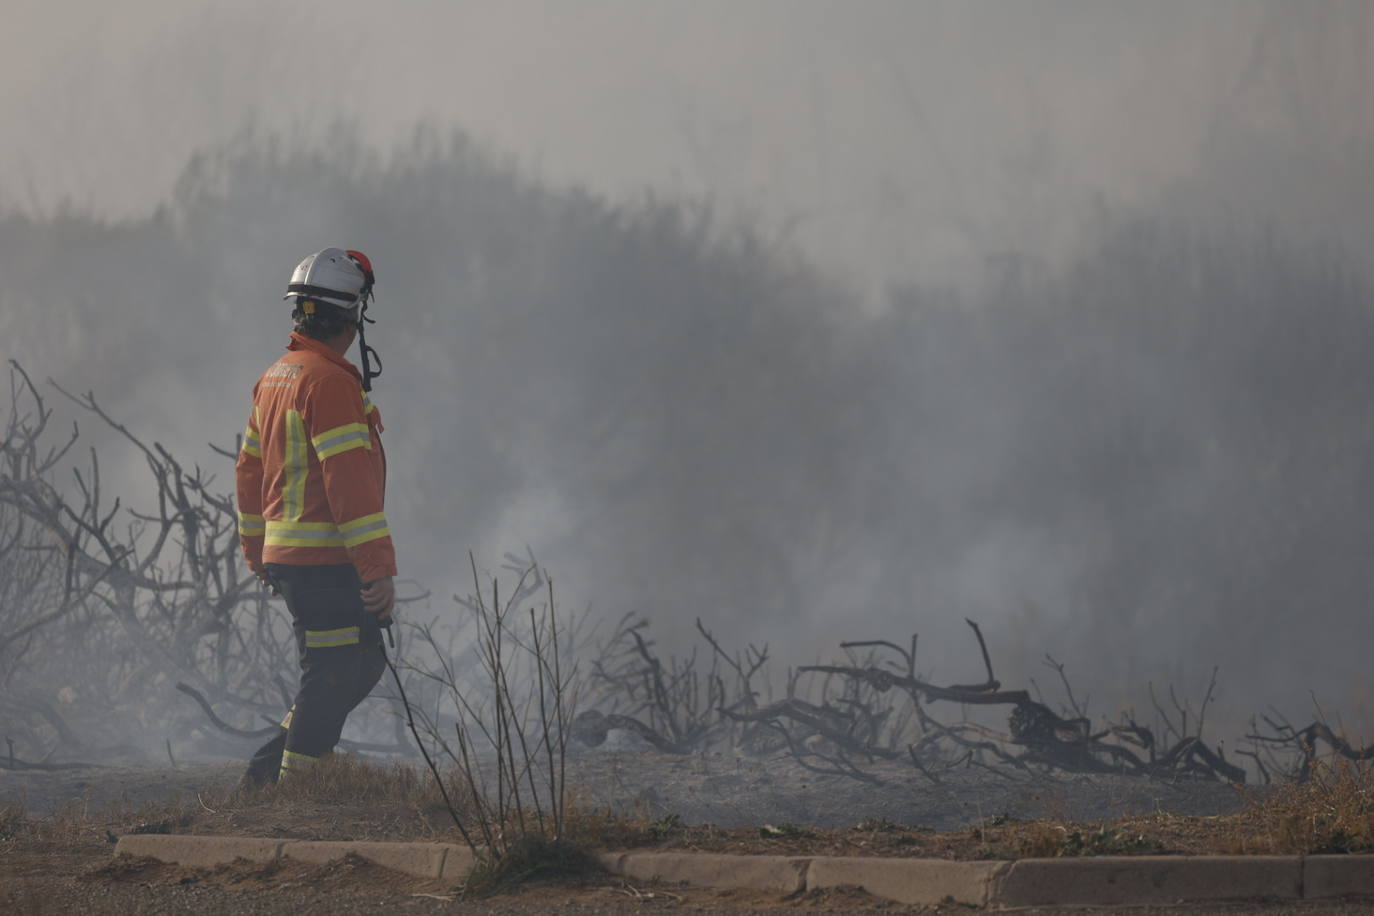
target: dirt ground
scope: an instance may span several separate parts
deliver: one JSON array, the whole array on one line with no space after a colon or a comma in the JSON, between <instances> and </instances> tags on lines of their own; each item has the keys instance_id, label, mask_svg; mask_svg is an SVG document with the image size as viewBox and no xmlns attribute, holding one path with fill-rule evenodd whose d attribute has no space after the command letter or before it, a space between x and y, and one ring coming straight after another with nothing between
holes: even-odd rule
<instances>
[{"instance_id":1,"label":"dirt ground","mask_svg":"<svg viewBox=\"0 0 1374 916\"><path fill-rule=\"evenodd\" d=\"M845 912L866 913L939 912L882 902L857 891L788 897L732 891L635 886L605 875L478 900L463 900L455 889L398 875L355 858L318 867L288 861L202 870L111 858L112 840L127 832L238 834L302 839L455 838L446 811L422 790L387 791L388 780L426 786L409 771L359 767L366 779L315 792L234 793L241 763L132 766L48 773L0 771L0 808L11 805L9 827L0 821L0 913L352 913L385 906L399 911L513 914L568 912L616 914L666 910L711 913ZM896 767L876 784L807 772L789 761L674 757L645 750L577 754L570 762L569 781L576 828L607 848L696 849L747 853L935 856L945 858L999 858L1030 854L1082 854L1203 851L1246 800L1237 790L1214 783L1161 783L1124 778L1039 777L1010 780L980 771L944 775L940 786ZM1358 912L1336 906L1255 906L1205 912L1324 913Z\"/></svg>"},{"instance_id":2,"label":"dirt ground","mask_svg":"<svg viewBox=\"0 0 1374 916\"><path fill-rule=\"evenodd\" d=\"M211 869L191 869L144 860L112 860L109 843L94 835L82 842L0 841L0 912L39 916L74 913L105 914L265 914L269 916L341 916L373 912L481 914L496 916L572 913L618 916L662 912L751 916L779 916L783 913L950 914L971 912L961 907L920 908L879 900L857 890L782 896L751 892L634 885L609 876L593 876L574 884L529 887L496 897L464 900L455 889L397 874L352 857L317 867L284 861L261 865L243 862ZM1205 907L1150 907L1130 910L1139 916L1187 913L1341 916L1370 912L1367 905L1345 903L1283 904L1254 902ZM1117 910L1074 909L1077 914L1109 913ZM1048 909L1019 911L1032 914L1057 912Z\"/></svg>"},{"instance_id":3,"label":"dirt ground","mask_svg":"<svg viewBox=\"0 0 1374 916\"><path fill-rule=\"evenodd\" d=\"M532 914L571 912L604 914L641 913L664 909L709 913L835 912L880 913L921 912L884 903L858 891L821 894L794 898L746 892L637 887L606 875L569 884L536 886L490 898L463 900L455 888L391 872L353 856L317 867L284 860L267 864L238 863L211 869L192 869L145 860L111 859L110 846L93 839L83 844L34 842L0 844L0 912L20 914L96 913L296 914L350 914L386 910L409 913Z\"/></svg>"}]
</instances>

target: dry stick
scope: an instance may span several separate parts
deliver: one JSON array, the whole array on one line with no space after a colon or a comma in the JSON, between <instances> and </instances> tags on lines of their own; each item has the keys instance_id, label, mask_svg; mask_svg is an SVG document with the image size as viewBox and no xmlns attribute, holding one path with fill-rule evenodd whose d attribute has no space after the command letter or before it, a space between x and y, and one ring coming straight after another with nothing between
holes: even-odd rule
<instances>
[{"instance_id":1,"label":"dry stick","mask_svg":"<svg viewBox=\"0 0 1374 916\"><path fill-rule=\"evenodd\" d=\"M177 682L175 689L191 697L201 708L212 723L219 729L237 737L248 738L260 738L276 732L281 726L275 725L261 729L253 730L241 729L231 725L220 718L214 711L206 698L198 690L183 682Z\"/></svg>"},{"instance_id":2,"label":"dry stick","mask_svg":"<svg viewBox=\"0 0 1374 916\"><path fill-rule=\"evenodd\" d=\"M1188 728L1187 724L1188 716L1188 711L1185 705L1180 704L1175 692L1174 687L1171 683L1169 686L1169 693L1171 701L1180 715L1181 726L1180 731L1181 735L1186 738L1188 735Z\"/></svg>"},{"instance_id":3,"label":"dry stick","mask_svg":"<svg viewBox=\"0 0 1374 916\"><path fill-rule=\"evenodd\" d=\"M469 752L470 743L461 719L455 721L455 732L457 736L461 758L460 769L467 781L470 792L474 800L480 827L489 849L497 848L496 841L488 811L485 793L485 784L479 785L476 777L481 775Z\"/></svg>"},{"instance_id":4,"label":"dry stick","mask_svg":"<svg viewBox=\"0 0 1374 916\"><path fill-rule=\"evenodd\" d=\"M941 781L919 760L918 751L915 744L909 744L908 749L909 755L913 765L935 785L942 785Z\"/></svg>"},{"instance_id":5,"label":"dry stick","mask_svg":"<svg viewBox=\"0 0 1374 916\"><path fill-rule=\"evenodd\" d=\"M475 567L475 557L470 550L470 564L473 574L479 624L485 632L479 640L483 657L483 665L494 684L499 684L497 669L499 664L500 642L499 630L494 634L490 618L491 614L499 614L499 591L497 581L493 579L493 609L488 612L482 593L481 581ZM500 825L504 828L508 811L506 792L504 708L502 695L498 689L493 692L493 700L495 707L494 736L493 745L496 755L497 779L497 805L496 814Z\"/></svg>"},{"instance_id":6,"label":"dry stick","mask_svg":"<svg viewBox=\"0 0 1374 916\"><path fill-rule=\"evenodd\" d=\"M845 761L837 761L812 749L807 749L797 745L789 731L775 719L764 720L764 725L777 731L782 735L793 757L799 765L808 770L819 774L846 776L874 784L879 784L881 780L850 765ZM831 769L822 768L808 762L806 756L813 756L832 765Z\"/></svg>"},{"instance_id":7,"label":"dry stick","mask_svg":"<svg viewBox=\"0 0 1374 916\"><path fill-rule=\"evenodd\" d=\"M1146 683L1147 685L1149 694L1154 708L1161 720L1166 731L1173 733L1176 738L1180 740L1185 736L1181 734L1175 729L1171 720L1168 715L1158 703L1152 681Z\"/></svg>"},{"instance_id":8,"label":"dry stick","mask_svg":"<svg viewBox=\"0 0 1374 916\"><path fill-rule=\"evenodd\" d=\"M547 711L545 677L545 662L541 637L535 611L532 606L529 610L531 630L535 648L535 660L541 732L541 738L547 757L549 787L549 796L554 838L560 838L561 827L557 803L556 778L554 754L550 738L549 720Z\"/></svg>"},{"instance_id":9,"label":"dry stick","mask_svg":"<svg viewBox=\"0 0 1374 916\"><path fill-rule=\"evenodd\" d=\"M1197 718L1197 732L1199 739L1202 736L1205 717L1207 707L1213 696L1219 670L1219 666L1214 666L1209 683L1208 687L1200 706Z\"/></svg>"},{"instance_id":10,"label":"dry stick","mask_svg":"<svg viewBox=\"0 0 1374 916\"><path fill-rule=\"evenodd\" d=\"M1077 717L1084 719L1088 718L1086 703L1081 707L1075 697L1065 672L1065 666L1047 653L1042 664L1055 670L1061 681L1072 710Z\"/></svg>"},{"instance_id":11,"label":"dry stick","mask_svg":"<svg viewBox=\"0 0 1374 916\"><path fill-rule=\"evenodd\" d=\"M549 603L550 624L552 633L555 693L555 706L558 730L559 752L559 770L557 790L557 834L561 839L565 808L567 725L566 711L563 702L564 688L562 680L557 620L554 609L552 577L546 575ZM570 672L570 681L575 671L574 666L574 672Z\"/></svg>"},{"instance_id":12,"label":"dry stick","mask_svg":"<svg viewBox=\"0 0 1374 916\"><path fill-rule=\"evenodd\" d=\"M909 672L914 670L914 654L909 654L907 650L887 640L864 640L862 641L846 641L840 643L841 649L848 650L852 648L867 648L880 647L889 648L896 652L906 663Z\"/></svg>"},{"instance_id":13,"label":"dry stick","mask_svg":"<svg viewBox=\"0 0 1374 916\"><path fill-rule=\"evenodd\" d=\"M918 708L918 713L926 727L932 727L936 732L971 751L979 750L986 751L1005 762L1023 770L1030 771L1022 757L1014 756L1001 749L997 744L991 741L984 742L972 741L960 735L955 727L947 726L927 714L923 710Z\"/></svg>"},{"instance_id":14,"label":"dry stick","mask_svg":"<svg viewBox=\"0 0 1374 916\"><path fill-rule=\"evenodd\" d=\"M506 621L511 609L510 600L503 608L499 599L499 582L493 578L493 602L490 615L483 621L488 630L487 649L489 656L488 670L492 681L497 708L497 719L495 730L498 737L497 767L501 781L509 776L509 793L502 794L498 783L499 815L503 824L508 819L512 805L522 835L527 832L523 800L520 793L520 775L515 757L516 744L512 734L512 727L521 743L525 768L533 791L533 774L529 771L530 755L524 740L523 729L517 722L517 710L506 672L504 638L508 628ZM535 796L536 814L542 829L543 816L536 792ZM521 586L518 582L513 594L517 596L521 593Z\"/></svg>"},{"instance_id":15,"label":"dry stick","mask_svg":"<svg viewBox=\"0 0 1374 916\"><path fill-rule=\"evenodd\" d=\"M987 675L986 681L982 684L974 685L955 685L950 689L959 689L975 691L998 691L1001 685L995 677L985 639L978 624L973 620L966 618L966 622L973 631L980 648Z\"/></svg>"},{"instance_id":16,"label":"dry stick","mask_svg":"<svg viewBox=\"0 0 1374 916\"><path fill-rule=\"evenodd\" d=\"M512 716L515 726L515 735L519 742L521 752L520 773L528 782L541 837L546 835L545 815L535 780L535 772L538 759L537 746L532 752L529 745L525 726L533 699L527 695L518 717ZM529 574L528 569L517 583L511 598L503 611L502 620L509 618L517 597L525 594L522 585ZM531 634L534 645L538 647L538 629L531 607ZM519 648L528 653L532 650L520 640L514 630L508 633ZM506 691L509 699L514 699L503 667L502 680L502 689ZM534 653L536 670L542 679L542 672L538 664L537 647ZM539 698L541 705L541 721L545 721L542 712L543 697L542 688ZM511 766L513 773L517 764L512 755ZM514 712L514 703L510 702L510 707Z\"/></svg>"},{"instance_id":17,"label":"dry stick","mask_svg":"<svg viewBox=\"0 0 1374 916\"><path fill-rule=\"evenodd\" d=\"M668 691L663 681L661 661L651 654L646 643L635 629L629 632L636 644L637 651L650 667L643 673L654 705L664 720L674 745L681 741L681 735L677 725Z\"/></svg>"},{"instance_id":18,"label":"dry stick","mask_svg":"<svg viewBox=\"0 0 1374 916\"><path fill-rule=\"evenodd\" d=\"M511 732L516 713L505 672L504 640L505 618L510 606L503 608L499 601L499 582L493 577L493 608L495 619L493 640L495 652L493 685L498 707L498 730L501 735L504 754L498 754L498 768L504 761L509 773L509 783L508 806L513 804L521 835L527 832L523 802L520 793L520 781L516 771L515 744ZM508 816L509 806L503 814Z\"/></svg>"},{"instance_id":19,"label":"dry stick","mask_svg":"<svg viewBox=\"0 0 1374 916\"><path fill-rule=\"evenodd\" d=\"M1253 759L1258 769L1263 782L1266 786L1271 785L1271 777L1269 772L1260 756L1259 751L1253 751L1237 750L1236 753L1242 756L1249 757Z\"/></svg>"},{"instance_id":20,"label":"dry stick","mask_svg":"<svg viewBox=\"0 0 1374 916\"><path fill-rule=\"evenodd\" d=\"M723 649L712 633L706 629L698 616L695 626L721 660L722 659L735 670L739 679L741 695L752 704L757 699L751 685L751 679L768 660L768 647L766 643L761 651L751 643L747 648L752 655L747 672L738 656L732 658ZM720 703L707 703L712 708L723 704L723 695Z\"/></svg>"},{"instance_id":21,"label":"dry stick","mask_svg":"<svg viewBox=\"0 0 1374 916\"><path fill-rule=\"evenodd\" d=\"M445 805L460 833L474 854L480 856L479 848L473 840L458 814L450 798L446 787L437 767L422 740L412 714L411 707L396 667L382 647L383 655L397 688L407 715L407 723L423 757L434 778L443 798Z\"/></svg>"}]
</instances>

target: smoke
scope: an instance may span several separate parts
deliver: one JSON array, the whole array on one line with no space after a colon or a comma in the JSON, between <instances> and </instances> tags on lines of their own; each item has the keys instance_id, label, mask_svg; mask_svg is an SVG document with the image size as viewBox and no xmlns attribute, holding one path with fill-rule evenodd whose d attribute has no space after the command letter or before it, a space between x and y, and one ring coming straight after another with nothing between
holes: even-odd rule
<instances>
[{"instance_id":1,"label":"smoke","mask_svg":"<svg viewBox=\"0 0 1374 916\"><path fill-rule=\"evenodd\" d=\"M1354 2L1298 12L1267 4L1152 7L1067 4L789 5L766 4L628 17L623 6L421 9L417 4L332 47L359 63L314 82L315 58L281 53L271 20L216 12L104 37L130 54L114 85L185 71L153 108L135 104L132 123L177 122L148 160L116 145L103 164L61 142L52 162L15 173L78 201L65 207L11 185L0 229L0 335L35 374L101 392L115 416L191 457L242 429L251 382L283 341L280 293L294 261L328 243L365 249L378 266L378 391L391 457L389 508L404 571L447 595L455 560L531 545L567 599L613 614L638 609L677 637L699 616L729 639L775 642L781 654L817 652L838 639L922 634L924 664L955 679L979 674L960 617L983 621L1005 680L1032 673L1050 650L1101 699L1125 697L1148 678L1194 686L1219 664L1228 702L1302 709L1308 689L1348 702L1363 669L1367 471L1370 221L1369 7ZM33 123L37 136L83 138L111 115L102 104ZM349 35L347 4L296 12L325 39ZM401 76L364 68L406 34L434 53L409 55ZM79 97L94 78L70 69L57 93ZM425 80L414 59L461 78ZM404 76L417 90L383 106ZM116 165L130 177L106 192Z\"/></svg>"},{"instance_id":2,"label":"smoke","mask_svg":"<svg viewBox=\"0 0 1374 916\"><path fill-rule=\"evenodd\" d=\"M671 196L706 197L784 232L833 273L843 273L875 308L891 281L966 285L984 280L990 257L1047 257L1062 265L1085 241L1082 220L1095 201L1136 206L1199 172L1202 159L1230 159L1226 137L1241 151L1292 149L1360 162L1347 138L1368 130L1367 9L1359 0L1333 0L1299 11L1287 3L1243 0L1141 4L1045 0L1031 4L930 0L853 4L831 0L711 0L647 5L629 0L392 3L384 14L356 0L221 3L145 0L68 15L31 0L18 0L0 44L0 122L10 127L0 151L1 199L46 214L64 201L113 220L144 215L159 206L193 154L222 147L248 130L314 140L339 121L354 123L368 148L386 150L421 121L459 127L524 161L555 185L580 184L623 201L651 188ZM1234 188L1202 207L1250 209L1253 188ZM1272 185L1258 196L1277 202Z\"/></svg>"}]
</instances>

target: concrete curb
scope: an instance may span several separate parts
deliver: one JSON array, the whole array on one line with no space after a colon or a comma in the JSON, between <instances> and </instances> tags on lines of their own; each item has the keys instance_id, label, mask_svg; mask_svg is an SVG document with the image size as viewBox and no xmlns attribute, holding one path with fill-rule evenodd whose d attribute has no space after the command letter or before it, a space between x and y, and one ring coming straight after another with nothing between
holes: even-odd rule
<instances>
[{"instance_id":1,"label":"concrete curb","mask_svg":"<svg viewBox=\"0 0 1374 916\"><path fill-rule=\"evenodd\" d=\"M1295 856L1141 856L1137 857L1095 857L1068 859L1031 859L1015 861L993 880L992 897L1002 907L1077 905L1165 904L1183 901L1215 901L1252 898L1303 900L1303 860ZM1374 857L1363 866L1374 875Z\"/></svg>"},{"instance_id":2,"label":"concrete curb","mask_svg":"<svg viewBox=\"0 0 1374 916\"><path fill-rule=\"evenodd\" d=\"M322 864L339 859L350 853L354 853L380 866L424 878L437 879L443 876L447 857L461 848L452 844L430 843L404 843L345 841L285 841L280 856L311 864ZM462 871L464 875L472 865L468 858Z\"/></svg>"},{"instance_id":3,"label":"concrete curb","mask_svg":"<svg viewBox=\"0 0 1374 916\"><path fill-rule=\"evenodd\" d=\"M354 853L383 867L422 878L458 881L468 873L473 863L471 852L465 847L447 843L409 843L358 841L303 841L256 838L150 834L120 836L114 851L115 856L151 857L169 863L208 868L244 859L255 863L287 858L311 864L324 864Z\"/></svg>"},{"instance_id":4,"label":"concrete curb","mask_svg":"<svg viewBox=\"0 0 1374 916\"><path fill-rule=\"evenodd\" d=\"M807 858L766 855L740 856L684 853L631 852L624 855L619 865L612 873L636 880L676 883L719 888L725 887L794 894L805 889L808 867L812 861Z\"/></svg>"},{"instance_id":5,"label":"concrete curb","mask_svg":"<svg viewBox=\"0 0 1374 916\"><path fill-rule=\"evenodd\" d=\"M806 875L806 890L857 886L876 896L908 904L929 905L952 903L982 907L995 903L993 894L994 880L1006 870L1011 863L979 861L967 862L927 859L863 857L813 857Z\"/></svg>"},{"instance_id":6,"label":"concrete curb","mask_svg":"<svg viewBox=\"0 0 1374 916\"><path fill-rule=\"evenodd\" d=\"M231 862L240 858L255 862L270 861L280 856L284 840L259 838L142 834L121 836L116 846L115 855L123 855L155 858L165 862L195 867L210 867Z\"/></svg>"},{"instance_id":7,"label":"concrete curb","mask_svg":"<svg viewBox=\"0 0 1374 916\"><path fill-rule=\"evenodd\" d=\"M1005 862L870 857L788 856L632 851L599 854L598 859L609 872L629 879L790 894L826 888L857 887L875 896L904 903L927 905L950 903L993 908L1044 906L1106 906L1263 898L1282 901L1374 896L1374 855L1322 856L1160 856L1029 859ZM422 878L458 883L473 866L472 853L463 845L444 843L397 843L362 841L300 841L263 838L162 835L121 836L115 849L116 856L142 856L195 867L212 867L242 859L259 862L283 858L322 864L353 852L382 866Z\"/></svg>"}]
</instances>

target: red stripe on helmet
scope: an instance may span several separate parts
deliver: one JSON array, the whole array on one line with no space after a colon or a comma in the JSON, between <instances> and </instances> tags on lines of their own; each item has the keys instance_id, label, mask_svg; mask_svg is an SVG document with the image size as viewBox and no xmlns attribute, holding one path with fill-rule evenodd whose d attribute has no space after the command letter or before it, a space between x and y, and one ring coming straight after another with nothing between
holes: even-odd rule
<instances>
[{"instance_id":1,"label":"red stripe on helmet","mask_svg":"<svg viewBox=\"0 0 1374 916\"><path fill-rule=\"evenodd\" d=\"M354 250L346 250L346 254L355 261L362 271L369 282L374 281L374 275L372 266L368 257L360 251Z\"/></svg>"}]
</instances>

